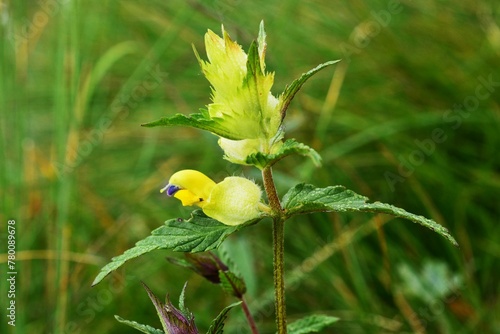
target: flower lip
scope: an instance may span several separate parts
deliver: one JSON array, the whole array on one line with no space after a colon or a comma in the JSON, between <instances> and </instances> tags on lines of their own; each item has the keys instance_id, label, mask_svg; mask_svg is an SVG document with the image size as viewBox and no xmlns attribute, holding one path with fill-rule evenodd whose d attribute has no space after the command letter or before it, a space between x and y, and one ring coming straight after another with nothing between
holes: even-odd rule
<instances>
[{"instance_id":1,"label":"flower lip","mask_svg":"<svg viewBox=\"0 0 500 334\"><path fill-rule=\"evenodd\" d=\"M167 185L159 191L162 193L166 191L167 196L171 197L172 196L178 191L182 189L181 188L175 185L171 184L167 184Z\"/></svg>"}]
</instances>

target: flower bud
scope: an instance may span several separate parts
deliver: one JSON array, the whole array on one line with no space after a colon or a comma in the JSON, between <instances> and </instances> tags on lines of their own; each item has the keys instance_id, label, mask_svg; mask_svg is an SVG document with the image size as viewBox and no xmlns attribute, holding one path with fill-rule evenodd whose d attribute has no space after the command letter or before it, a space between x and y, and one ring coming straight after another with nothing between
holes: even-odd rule
<instances>
[{"instance_id":1,"label":"flower bud","mask_svg":"<svg viewBox=\"0 0 500 334\"><path fill-rule=\"evenodd\" d=\"M182 309L180 310L174 307L167 294L165 304L164 304L156 297L146 284L142 283L142 284L155 307L160 318L165 333L172 334L197 334L199 333L194 322L194 316L187 310ZM186 285L184 285L183 292L184 292Z\"/></svg>"}]
</instances>

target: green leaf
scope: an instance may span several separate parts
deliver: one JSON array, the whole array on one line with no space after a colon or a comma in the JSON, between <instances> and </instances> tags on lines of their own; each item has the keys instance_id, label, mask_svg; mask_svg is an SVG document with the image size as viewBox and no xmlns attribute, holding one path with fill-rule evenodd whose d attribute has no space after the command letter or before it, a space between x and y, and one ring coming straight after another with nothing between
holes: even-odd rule
<instances>
[{"instance_id":1,"label":"green leaf","mask_svg":"<svg viewBox=\"0 0 500 334\"><path fill-rule=\"evenodd\" d=\"M180 126L187 126L209 131L222 137L233 140L240 140L244 139L229 129L226 129L222 124L222 119L216 118L211 118L206 110L201 110L201 113L195 113L187 116L183 114L176 114L170 117L164 117L152 122L142 124L141 126L148 127L167 126L165 127Z\"/></svg>"},{"instance_id":2,"label":"green leaf","mask_svg":"<svg viewBox=\"0 0 500 334\"><path fill-rule=\"evenodd\" d=\"M309 184L298 184L287 192L283 198L282 204L288 216L323 211L334 211L338 212L349 211L354 207L358 207L366 203L367 197L359 195L352 191L342 186L331 186L324 188L318 188Z\"/></svg>"},{"instance_id":3,"label":"green leaf","mask_svg":"<svg viewBox=\"0 0 500 334\"><path fill-rule=\"evenodd\" d=\"M280 95L279 99L280 101L279 110L281 114L282 119L284 119L286 115L286 112L290 103L296 94L300 89L305 82L313 75L322 69L328 66L338 63L341 60L336 60L334 61L329 61L319 65L311 70L307 72L302 74L298 79L294 80L291 84L286 86L284 92Z\"/></svg>"},{"instance_id":4,"label":"green leaf","mask_svg":"<svg viewBox=\"0 0 500 334\"><path fill-rule=\"evenodd\" d=\"M303 334L307 333L318 332L336 322L340 319L335 317L324 315L312 315L307 317L297 320L287 326L288 334Z\"/></svg>"},{"instance_id":5,"label":"green leaf","mask_svg":"<svg viewBox=\"0 0 500 334\"><path fill-rule=\"evenodd\" d=\"M250 165L258 166L256 167L263 169L268 166L272 166L274 164L278 161L289 155L293 154L297 154L311 158L313 162L316 166L321 166L321 158L319 154L313 149L306 145L298 142L294 139L287 139L283 144L277 152L273 154L266 154L259 152L252 154L247 157L245 162Z\"/></svg>"},{"instance_id":6,"label":"green leaf","mask_svg":"<svg viewBox=\"0 0 500 334\"><path fill-rule=\"evenodd\" d=\"M189 310L186 308L185 303L185 291L187 286L187 282L186 281L183 287L183 288L179 297L179 310L184 314L189 314Z\"/></svg>"},{"instance_id":7,"label":"green leaf","mask_svg":"<svg viewBox=\"0 0 500 334\"><path fill-rule=\"evenodd\" d=\"M220 270L219 273L219 277L221 282L221 286L224 291L229 294L233 296L241 299L244 294L245 294L246 290L246 285L243 279L234 273L230 271L224 271Z\"/></svg>"},{"instance_id":8,"label":"green leaf","mask_svg":"<svg viewBox=\"0 0 500 334\"><path fill-rule=\"evenodd\" d=\"M124 319L117 315L115 315L115 319L119 322L129 326L141 332L148 334L165 334L162 330L154 328L148 325L144 325L136 322Z\"/></svg>"},{"instance_id":9,"label":"green leaf","mask_svg":"<svg viewBox=\"0 0 500 334\"><path fill-rule=\"evenodd\" d=\"M329 211L340 212L364 212L383 213L406 219L426 227L430 229L444 237L454 245L458 246L457 241L452 237L447 229L434 221L421 216L410 213L400 208L387 204L378 202L372 203L367 203L368 198L360 195L342 186L332 186L324 188L316 188L315 186L307 184L299 184L292 188L288 192L283 198L282 204L288 217L299 214L303 214L315 212L325 212Z\"/></svg>"},{"instance_id":10,"label":"green leaf","mask_svg":"<svg viewBox=\"0 0 500 334\"><path fill-rule=\"evenodd\" d=\"M223 333L224 323L227 317L227 314L232 308L241 304L241 301L232 304L223 309L220 313L212 322L208 330L207 334L221 334Z\"/></svg>"},{"instance_id":11,"label":"green leaf","mask_svg":"<svg viewBox=\"0 0 500 334\"><path fill-rule=\"evenodd\" d=\"M167 220L164 225L154 230L151 235L136 243L135 247L125 251L122 255L112 258L111 262L104 266L92 284L95 285L100 282L103 278L121 266L126 262L139 256L157 249L167 249L182 252L201 252L217 248L227 236L248 224L233 226L225 225L203 214L202 210L197 210L192 213L192 218L185 220L180 218Z\"/></svg>"},{"instance_id":12,"label":"green leaf","mask_svg":"<svg viewBox=\"0 0 500 334\"><path fill-rule=\"evenodd\" d=\"M167 257L166 260L171 263L180 267L192 270L194 271L194 267L191 263L184 259L182 259L171 257Z\"/></svg>"}]
</instances>

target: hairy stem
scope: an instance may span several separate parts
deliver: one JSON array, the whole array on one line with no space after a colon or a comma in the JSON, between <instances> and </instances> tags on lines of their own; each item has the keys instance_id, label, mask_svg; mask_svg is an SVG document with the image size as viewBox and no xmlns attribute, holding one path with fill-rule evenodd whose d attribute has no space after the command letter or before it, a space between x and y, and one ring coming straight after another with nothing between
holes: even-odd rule
<instances>
[{"instance_id":1,"label":"hairy stem","mask_svg":"<svg viewBox=\"0 0 500 334\"><path fill-rule=\"evenodd\" d=\"M270 207L273 212L273 249L274 253L273 260L273 274L275 294L275 306L277 329L278 334L286 334L287 330L285 295L284 272L284 221L283 212L275 186L272 174L272 171L270 167L266 167L262 172L265 190L268 198Z\"/></svg>"},{"instance_id":2,"label":"hairy stem","mask_svg":"<svg viewBox=\"0 0 500 334\"><path fill-rule=\"evenodd\" d=\"M282 210L279 198L276 189L273 178L272 171L271 167L266 167L262 172L263 179L264 183L264 187L269 201L269 204L275 216L281 216Z\"/></svg>"},{"instance_id":3,"label":"hairy stem","mask_svg":"<svg viewBox=\"0 0 500 334\"><path fill-rule=\"evenodd\" d=\"M284 270L284 220L279 218L275 218L273 226L273 237L274 259L274 268L273 273L274 277L275 299L275 309L278 334L284 334L287 332L286 323L286 314L285 293Z\"/></svg>"}]
</instances>

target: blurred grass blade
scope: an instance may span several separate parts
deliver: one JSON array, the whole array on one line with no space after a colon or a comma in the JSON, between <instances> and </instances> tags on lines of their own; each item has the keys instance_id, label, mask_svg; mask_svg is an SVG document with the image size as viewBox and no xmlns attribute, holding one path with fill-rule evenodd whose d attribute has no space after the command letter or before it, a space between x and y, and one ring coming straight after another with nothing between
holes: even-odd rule
<instances>
[{"instance_id":1,"label":"blurred grass blade","mask_svg":"<svg viewBox=\"0 0 500 334\"><path fill-rule=\"evenodd\" d=\"M124 57L130 54L136 53L139 48L139 44L131 41L126 41L113 46L102 56L99 59L90 73L86 78L81 91L76 102L77 102L76 108L77 108L76 115L82 115L84 111L88 108L88 104L94 93L98 87L99 82L104 78L114 64Z\"/></svg>"}]
</instances>

